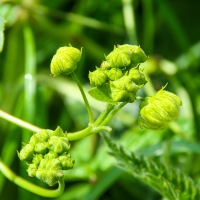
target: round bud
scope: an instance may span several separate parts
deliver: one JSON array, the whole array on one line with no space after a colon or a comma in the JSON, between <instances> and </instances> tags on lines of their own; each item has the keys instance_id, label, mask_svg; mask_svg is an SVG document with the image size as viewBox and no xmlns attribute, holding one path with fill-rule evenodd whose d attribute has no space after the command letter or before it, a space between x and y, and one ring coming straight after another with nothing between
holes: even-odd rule
<instances>
[{"instance_id":1,"label":"round bud","mask_svg":"<svg viewBox=\"0 0 200 200\"><path fill-rule=\"evenodd\" d=\"M63 131L60 126L58 126L55 131L51 131L49 134L51 138L53 136L64 137L65 135L63 132Z\"/></svg>"},{"instance_id":2,"label":"round bud","mask_svg":"<svg viewBox=\"0 0 200 200\"><path fill-rule=\"evenodd\" d=\"M31 138L30 139L29 144L31 144L33 146L39 142L39 138L35 135L37 134L33 134Z\"/></svg>"},{"instance_id":3,"label":"round bud","mask_svg":"<svg viewBox=\"0 0 200 200\"><path fill-rule=\"evenodd\" d=\"M108 77L106 73L106 70L105 70L98 68L94 71L93 72L89 72L89 74L90 84L96 86L100 86L107 82Z\"/></svg>"},{"instance_id":4,"label":"round bud","mask_svg":"<svg viewBox=\"0 0 200 200\"><path fill-rule=\"evenodd\" d=\"M41 141L47 141L49 138L49 132L48 134L47 130L43 129L45 130L42 130L36 133L35 136Z\"/></svg>"},{"instance_id":5,"label":"round bud","mask_svg":"<svg viewBox=\"0 0 200 200\"><path fill-rule=\"evenodd\" d=\"M113 101L118 102L133 102L135 100L136 96L136 92L138 91L139 87L133 82L132 81L128 76L123 76L123 77L115 81L111 81L110 84L111 94Z\"/></svg>"},{"instance_id":6,"label":"round bud","mask_svg":"<svg viewBox=\"0 0 200 200\"><path fill-rule=\"evenodd\" d=\"M71 157L69 154L63 154L58 157L58 158L61 163L63 171L64 170L65 170L73 168L75 160L72 158Z\"/></svg>"},{"instance_id":7,"label":"round bud","mask_svg":"<svg viewBox=\"0 0 200 200\"><path fill-rule=\"evenodd\" d=\"M123 73L121 69L117 68L111 68L108 72L108 78L113 81L118 79L122 77L123 75Z\"/></svg>"},{"instance_id":8,"label":"round bud","mask_svg":"<svg viewBox=\"0 0 200 200\"><path fill-rule=\"evenodd\" d=\"M72 73L77 67L77 62L81 59L82 49L80 50L76 48L69 46L71 47L64 46L66 47L60 47L57 51L55 55L53 57L50 66L51 73L53 76L57 76L61 74L68 75Z\"/></svg>"},{"instance_id":9,"label":"round bud","mask_svg":"<svg viewBox=\"0 0 200 200\"><path fill-rule=\"evenodd\" d=\"M106 60L110 65L111 67L116 68L125 68L130 66L131 62L131 53L130 51L122 50L118 48L115 48L107 57L106 55Z\"/></svg>"},{"instance_id":10,"label":"round bud","mask_svg":"<svg viewBox=\"0 0 200 200\"><path fill-rule=\"evenodd\" d=\"M38 165L34 163L32 163L28 165L28 167L27 171L29 176L31 177L35 177L36 176L37 168L38 170Z\"/></svg>"},{"instance_id":11,"label":"round bud","mask_svg":"<svg viewBox=\"0 0 200 200\"><path fill-rule=\"evenodd\" d=\"M118 45L118 48L121 50L125 50L130 52L131 54L131 62L132 66L136 66L140 63L142 63L146 61L147 59L147 57L143 50L139 47L141 46L134 45L130 45L127 44L123 45Z\"/></svg>"},{"instance_id":12,"label":"round bud","mask_svg":"<svg viewBox=\"0 0 200 200\"><path fill-rule=\"evenodd\" d=\"M34 151L34 146L30 144L26 144L21 150L18 154L18 155L20 159L20 160L24 160L28 161L32 159Z\"/></svg>"},{"instance_id":13,"label":"round bud","mask_svg":"<svg viewBox=\"0 0 200 200\"><path fill-rule=\"evenodd\" d=\"M109 63L110 62L104 61L103 61L100 66L100 68L105 69L110 69L111 67Z\"/></svg>"},{"instance_id":14,"label":"round bud","mask_svg":"<svg viewBox=\"0 0 200 200\"><path fill-rule=\"evenodd\" d=\"M42 159L36 173L36 177L46 183L50 186L54 185L55 184L59 181L59 179L63 177L64 175L62 171L62 169L60 161L57 159L45 160L47 159Z\"/></svg>"},{"instance_id":15,"label":"round bud","mask_svg":"<svg viewBox=\"0 0 200 200\"><path fill-rule=\"evenodd\" d=\"M138 119L139 124L141 128L154 129L154 130L158 129L162 129L166 127L170 121L175 120L178 116L179 106L181 106L182 102L180 98L176 95L170 92L164 91L166 90L161 89L161 90L157 92L155 96L151 97L149 97L144 101L140 107L141 108L140 113L140 115Z\"/></svg>"},{"instance_id":16,"label":"round bud","mask_svg":"<svg viewBox=\"0 0 200 200\"><path fill-rule=\"evenodd\" d=\"M38 142L40 143L36 143L34 147L34 151L37 153L42 154L46 153L48 149L47 150L48 143L46 142Z\"/></svg>"},{"instance_id":17,"label":"round bud","mask_svg":"<svg viewBox=\"0 0 200 200\"><path fill-rule=\"evenodd\" d=\"M53 136L49 139L49 149L58 154L61 154L65 152L68 152L69 148L70 150L70 145L67 138L63 137Z\"/></svg>"},{"instance_id":18,"label":"round bud","mask_svg":"<svg viewBox=\"0 0 200 200\"><path fill-rule=\"evenodd\" d=\"M43 155L41 154L38 154L34 155L32 162L33 163L38 165L43 158Z\"/></svg>"},{"instance_id":19,"label":"round bud","mask_svg":"<svg viewBox=\"0 0 200 200\"><path fill-rule=\"evenodd\" d=\"M143 85L147 83L147 82L144 75L139 69L134 68L130 69L130 70L128 75L135 84L139 85Z\"/></svg>"}]
</instances>

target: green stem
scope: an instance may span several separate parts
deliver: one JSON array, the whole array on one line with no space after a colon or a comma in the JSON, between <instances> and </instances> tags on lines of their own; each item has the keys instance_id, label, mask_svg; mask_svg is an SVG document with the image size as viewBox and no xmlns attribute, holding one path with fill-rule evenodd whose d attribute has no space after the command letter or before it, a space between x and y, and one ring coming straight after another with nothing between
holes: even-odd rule
<instances>
[{"instance_id":1,"label":"green stem","mask_svg":"<svg viewBox=\"0 0 200 200\"><path fill-rule=\"evenodd\" d=\"M113 117L121 108L127 104L127 102L124 102L120 104L111 111L100 124L102 126L104 126L110 122L110 121Z\"/></svg>"},{"instance_id":2,"label":"green stem","mask_svg":"<svg viewBox=\"0 0 200 200\"><path fill-rule=\"evenodd\" d=\"M21 127L30 131L35 132L41 131L41 128L40 128L29 123L24 121L9 114L1 110L0 111L0 118L2 118L8 121Z\"/></svg>"},{"instance_id":3,"label":"green stem","mask_svg":"<svg viewBox=\"0 0 200 200\"><path fill-rule=\"evenodd\" d=\"M79 80L74 72L73 71L72 76L76 82L80 90L82 96L85 103L86 107L89 117L90 124L93 124L94 122L94 118L92 113L91 108L88 101L82 86Z\"/></svg>"},{"instance_id":4,"label":"green stem","mask_svg":"<svg viewBox=\"0 0 200 200\"><path fill-rule=\"evenodd\" d=\"M89 135L97 133L103 130L105 130L109 132L112 130L110 127L106 126L96 126L98 127L92 126L88 126L88 127L80 131L75 132L71 133L66 133L66 137L67 137L69 141L77 140L85 137Z\"/></svg>"},{"instance_id":5,"label":"green stem","mask_svg":"<svg viewBox=\"0 0 200 200\"><path fill-rule=\"evenodd\" d=\"M101 124L101 123L114 108L116 106L112 104L107 104L107 107L106 108L97 119L94 124L97 126L100 124Z\"/></svg>"},{"instance_id":6,"label":"green stem","mask_svg":"<svg viewBox=\"0 0 200 200\"><path fill-rule=\"evenodd\" d=\"M35 185L24 179L18 176L7 167L0 159L0 170L4 176L17 185L31 192L41 196L54 198L59 196L63 193L65 185L64 183L64 179L62 179L58 182L59 184L58 188L54 190L47 189L39 187L40 186Z\"/></svg>"}]
</instances>

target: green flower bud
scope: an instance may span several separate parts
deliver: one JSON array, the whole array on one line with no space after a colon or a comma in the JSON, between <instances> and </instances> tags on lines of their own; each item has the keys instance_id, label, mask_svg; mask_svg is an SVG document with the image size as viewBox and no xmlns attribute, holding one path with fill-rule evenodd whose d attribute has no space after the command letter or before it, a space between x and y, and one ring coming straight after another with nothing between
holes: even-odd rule
<instances>
[{"instance_id":1,"label":"green flower bud","mask_svg":"<svg viewBox=\"0 0 200 200\"><path fill-rule=\"evenodd\" d=\"M57 76L61 74L68 75L72 73L77 67L77 62L81 59L82 49L80 50L76 48L69 46L71 47L64 46L66 47L60 47L57 51L55 55L53 56L50 67L51 71L51 73L53 76Z\"/></svg>"},{"instance_id":2,"label":"green flower bud","mask_svg":"<svg viewBox=\"0 0 200 200\"><path fill-rule=\"evenodd\" d=\"M123 77L115 81L111 81L110 84L111 94L113 101L118 102L133 102L135 100L137 91L138 91L139 87L133 82L132 81L128 76L123 76Z\"/></svg>"},{"instance_id":3,"label":"green flower bud","mask_svg":"<svg viewBox=\"0 0 200 200\"><path fill-rule=\"evenodd\" d=\"M37 134L33 134L31 138L30 139L29 144L33 145L34 147L36 143L37 144L39 142L39 138L35 135Z\"/></svg>"},{"instance_id":4,"label":"green flower bud","mask_svg":"<svg viewBox=\"0 0 200 200\"><path fill-rule=\"evenodd\" d=\"M47 161L48 160L54 159L59 157L58 154L52 151L51 151L45 155L44 157Z\"/></svg>"},{"instance_id":5,"label":"green flower bud","mask_svg":"<svg viewBox=\"0 0 200 200\"><path fill-rule=\"evenodd\" d=\"M134 45L130 45L126 44L124 45L118 45L118 49L123 50L129 51L131 54L131 62L132 66L136 66L140 63L142 63L146 61L147 59L147 57L143 50L139 47L141 46Z\"/></svg>"},{"instance_id":6,"label":"green flower bud","mask_svg":"<svg viewBox=\"0 0 200 200\"><path fill-rule=\"evenodd\" d=\"M24 160L28 161L32 159L34 151L34 146L30 144L26 144L21 150L18 154L18 158L19 156L20 160Z\"/></svg>"},{"instance_id":7,"label":"green flower bud","mask_svg":"<svg viewBox=\"0 0 200 200\"><path fill-rule=\"evenodd\" d=\"M73 158L72 159L70 155L65 153L66 154L63 154L60 156L58 158L61 163L63 171L64 170L65 170L73 168L75 160Z\"/></svg>"},{"instance_id":8,"label":"green flower bud","mask_svg":"<svg viewBox=\"0 0 200 200\"><path fill-rule=\"evenodd\" d=\"M54 185L55 184L64 176L61 165L60 161L57 159L45 160L47 159L42 159L39 166L38 165L38 169L36 173L36 177L46 183L50 186Z\"/></svg>"},{"instance_id":9,"label":"green flower bud","mask_svg":"<svg viewBox=\"0 0 200 200\"><path fill-rule=\"evenodd\" d=\"M116 68L125 68L130 66L131 62L131 53L130 51L122 50L118 48L115 48L107 57L106 55L106 60L110 65L111 67Z\"/></svg>"},{"instance_id":10,"label":"green flower bud","mask_svg":"<svg viewBox=\"0 0 200 200\"><path fill-rule=\"evenodd\" d=\"M61 154L65 152L68 152L69 148L70 150L70 145L67 138L63 137L53 136L49 139L49 149L58 154Z\"/></svg>"},{"instance_id":11,"label":"green flower bud","mask_svg":"<svg viewBox=\"0 0 200 200\"><path fill-rule=\"evenodd\" d=\"M27 171L29 176L31 177L35 177L36 176L37 168L38 170L38 165L34 163L32 163L28 165L28 167Z\"/></svg>"},{"instance_id":12,"label":"green flower bud","mask_svg":"<svg viewBox=\"0 0 200 200\"><path fill-rule=\"evenodd\" d=\"M37 165L39 165L40 161L43 159L43 155L41 154L38 154L34 155L32 162L33 163Z\"/></svg>"},{"instance_id":13,"label":"green flower bud","mask_svg":"<svg viewBox=\"0 0 200 200\"><path fill-rule=\"evenodd\" d=\"M140 115L138 119L139 124L141 128L153 129L154 130L158 129L162 129L166 127L170 121L175 120L178 116L179 106L181 106L182 102L180 98L176 95L170 92L163 90L164 88L162 89L156 93L156 95L152 97L148 97L142 104L140 112Z\"/></svg>"},{"instance_id":14,"label":"green flower bud","mask_svg":"<svg viewBox=\"0 0 200 200\"><path fill-rule=\"evenodd\" d=\"M103 70L99 68L98 67L95 71L91 72L89 72L89 74L90 84L96 86L100 86L104 84L104 82L105 84L108 78L106 72L106 70Z\"/></svg>"},{"instance_id":15,"label":"green flower bud","mask_svg":"<svg viewBox=\"0 0 200 200\"><path fill-rule=\"evenodd\" d=\"M49 137L54 136L63 137L66 135L62 132L64 131L58 126L55 131L51 131L49 135L51 136Z\"/></svg>"},{"instance_id":16,"label":"green flower bud","mask_svg":"<svg viewBox=\"0 0 200 200\"><path fill-rule=\"evenodd\" d=\"M100 66L100 68L105 69L110 69L111 67L112 66L108 63L110 62L104 61L103 61Z\"/></svg>"},{"instance_id":17,"label":"green flower bud","mask_svg":"<svg viewBox=\"0 0 200 200\"><path fill-rule=\"evenodd\" d=\"M41 143L36 143L34 147L34 151L37 153L42 154L46 153L48 149L47 150L48 146L48 143L46 142L39 142Z\"/></svg>"},{"instance_id":18,"label":"green flower bud","mask_svg":"<svg viewBox=\"0 0 200 200\"><path fill-rule=\"evenodd\" d=\"M113 81L118 79L122 77L123 75L123 73L121 69L117 68L111 68L108 72L108 78Z\"/></svg>"},{"instance_id":19,"label":"green flower bud","mask_svg":"<svg viewBox=\"0 0 200 200\"><path fill-rule=\"evenodd\" d=\"M42 130L36 133L35 136L41 141L47 141L49 139L49 135L48 131L44 129L45 130Z\"/></svg>"},{"instance_id":20,"label":"green flower bud","mask_svg":"<svg viewBox=\"0 0 200 200\"><path fill-rule=\"evenodd\" d=\"M147 81L146 80L144 75L139 69L133 68L131 69L130 70L128 75L134 83L138 85L142 85L146 84Z\"/></svg>"}]
</instances>

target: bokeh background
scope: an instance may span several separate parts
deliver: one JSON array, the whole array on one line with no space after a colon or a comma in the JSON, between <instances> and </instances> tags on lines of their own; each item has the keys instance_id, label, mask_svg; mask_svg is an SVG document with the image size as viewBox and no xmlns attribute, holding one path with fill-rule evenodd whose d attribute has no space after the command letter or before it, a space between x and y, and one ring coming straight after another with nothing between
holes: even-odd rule
<instances>
[{"instance_id":1,"label":"bokeh background","mask_svg":"<svg viewBox=\"0 0 200 200\"><path fill-rule=\"evenodd\" d=\"M0 0L0 27L6 20L4 35L4 45L0 57L0 109L42 128L55 129L59 124L63 130L74 131L79 130L87 126L88 120L87 113L78 89L71 77L64 77L52 78L49 68L52 57L58 48L70 44L75 47L79 48L83 47L83 55L76 72L86 91L90 88L88 77L88 72L99 66L106 55L118 44L139 44L149 57L148 61L144 64L145 72L153 82L147 84L142 94L153 95L152 84L157 91L168 82L167 90L175 92L182 98L183 103L178 120L162 131L141 130L138 126L137 119L139 111L137 103L127 105L110 124L113 128L113 135L126 149L159 159L167 159L170 165L188 174L198 183L200 171L200 84L200 29L199 25L200 11L200 1L174 0L25 0ZM107 154L108 148L98 135L88 137L72 144L72 155L76 161L75 168L66 173L66 192L56 200L68 200L81 199L94 200L99 199L103 200L112 199L118 200L125 199L143 200L162 199L160 195L148 186L114 166L115 160ZM46 188L42 183L32 178L27 177L26 171L26 164L18 161L17 152L21 147L22 143L28 141L32 133L24 130L0 118L0 151L1 159L15 172L21 176ZM0 199L39 200L45 199L21 189L6 179L0 174ZM89 98L92 109L96 116L103 110L105 104Z\"/></svg>"}]
</instances>

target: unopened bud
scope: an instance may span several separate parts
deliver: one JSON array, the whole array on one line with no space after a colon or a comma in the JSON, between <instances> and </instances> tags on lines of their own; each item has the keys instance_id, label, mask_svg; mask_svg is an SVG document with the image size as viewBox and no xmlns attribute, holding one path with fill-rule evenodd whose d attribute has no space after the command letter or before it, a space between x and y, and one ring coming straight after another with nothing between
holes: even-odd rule
<instances>
[{"instance_id":1,"label":"unopened bud","mask_svg":"<svg viewBox=\"0 0 200 200\"><path fill-rule=\"evenodd\" d=\"M82 49L80 50L76 48L69 46L70 47L64 46L66 47L60 47L57 51L55 55L53 57L51 63L50 70L51 68L51 73L53 76L57 76L61 74L68 75L72 73L77 67L77 62L81 59Z\"/></svg>"},{"instance_id":2,"label":"unopened bud","mask_svg":"<svg viewBox=\"0 0 200 200\"><path fill-rule=\"evenodd\" d=\"M175 120L178 116L179 110L179 106L181 106L182 102L180 98L176 95L170 92L169 92L162 89L156 93L155 96L147 98L141 107L140 114L138 121L141 128L154 129L162 129L166 127L170 121Z\"/></svg>"},{"instance_id":3,"label":"unopened bud","mask_svg":"<svg viewBox=\"0 0 200 200\"><path fill-rule=\"evenodd\" d=\"M108 77L106 73L106 70L100 69L102 68L97 68L95 71L91 72L89 72L89 74L90 84L96 86L100 86L107 82Z\"/></svg>"}]
</instances>

